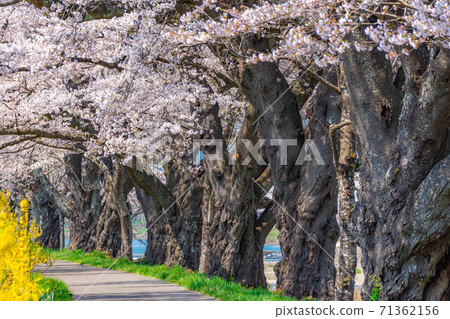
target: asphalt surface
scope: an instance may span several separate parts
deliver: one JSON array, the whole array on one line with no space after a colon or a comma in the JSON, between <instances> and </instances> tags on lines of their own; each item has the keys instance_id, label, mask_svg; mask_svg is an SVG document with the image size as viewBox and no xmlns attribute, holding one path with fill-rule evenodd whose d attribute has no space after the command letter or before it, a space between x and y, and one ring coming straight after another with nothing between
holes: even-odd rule
<instances>
[{"instance_id":1,"label":"asphalt surface","mask_svg":"<svg viewBox=\"0 0 450 319\"><path fill-rule=\"evenodd\" d=\"M63 261L54 261L52 268L47 265L40 265L34 269L39 271L46 277L59 279L66 283L73 295L72 300L78 300L83 301L87 300L100 301L205 301L214 299L186 289L182 287L160 280L124 272L100 268Z\"/></svg>"}]
</instances>

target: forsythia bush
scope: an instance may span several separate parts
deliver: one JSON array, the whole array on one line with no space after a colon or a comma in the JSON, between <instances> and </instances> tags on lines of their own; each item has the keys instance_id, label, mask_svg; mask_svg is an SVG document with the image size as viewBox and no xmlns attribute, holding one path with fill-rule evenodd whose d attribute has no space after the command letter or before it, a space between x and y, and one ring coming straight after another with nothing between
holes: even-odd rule
<instances>
[{"instance_id":1,"label":"forsythia bush","mask_svg":"<svg viewBox=\"0 0 450 319\"><path fill-rule=\"evenodd\" d=\"M35 276L33 280L32 275L32 268L39 263L48 262L48 258L35 240L40 235L38 227L34 222L30 222L28 213L29 203L25 198L20 204L21 210L21 216L19 217L11 211L8 201L9 193L4 194L0 189L0 300L38 300L43 292L38 283L41 279L42 275Z\"/></svg>"}]
</instances>

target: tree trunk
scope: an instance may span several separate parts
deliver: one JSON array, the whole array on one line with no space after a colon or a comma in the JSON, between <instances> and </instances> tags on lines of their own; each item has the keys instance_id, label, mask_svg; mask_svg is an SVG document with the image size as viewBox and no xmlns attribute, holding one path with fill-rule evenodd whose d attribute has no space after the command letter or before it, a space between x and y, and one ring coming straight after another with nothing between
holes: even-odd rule
<instances>
[{"instance_id":1,"label":"tree trunk","mask_svg":"<svg viewBox=\"0 0 450 319\"><path fill-rule=\"evenodd\" d=\"M82 250L85 252L90 252L95 249L96 227L97 221L90 218L85 220L71 218L69 225L69 232L70 236L69 238L69 242L66 248L69 250Z\"/></svg>"},{"instance_id":2,"label":"tree trunk","mask_svg":"<svg viewBox=\"0 0 450 319\"><path fill-rule=\"evenodd\" d=\"M300 169L299 184L294 182L295 187L290 195L286 184L279 182L276 186L284 188L286 204L281 200L277 199L284 209L281 209L277 204L277 227L280 231L279 239L282 252L282 259L274 268L277 278L277 289L281 290L284 294L301 298L310 296L324 300L334 299L335 269L333 261L336 244L339 234L336 218L337 208L337 187L331 149L326 127L327 123L337 123L341 119L338 104L339 98L337 94L319 83L312 110L307 110L309 122L307 137L313 141L326 165L319 165L314 161L304 162ZM328 81L336 81L331 74Z\"/></svg>"},{"instance_id":3,"label":"tree trunk","mask_svg":"<svg viewBox=\"0 0 450 319\"><path fill-rule=\"evenodd\" d=\"M120 242L120 249L117 253L119 256L127 259L132 260L132 240L131 207L127 201L128 195L134 186L130 177L126 172L124 168L120 163L118 159L104 158L100 163L102 170L106 177L105 188L107 208L104 212L106 214L105 218L111 221L116 228L109 230L111 231L110 235L117 237L117 218L119 222L120 238L114 239L115 243ZM108 211L112 215L108 216Z\"/></svg>"},{"instance_id":4,"label":"tree trunk","mask_svg":"<svg viewBox=\"0 0 450 319\"><path fill-rule=\"evenodd\" d=\"M59 249L61 245L60 239L60 233L64 230L60 228L60 216L57 211L54 205L47 200L45 196L42 192L38 186L34 192L31 200L32 208L34 214L39 221L39 225L41 230L41 234L38 239L39 243L41 243L45 248L52 249Z\"/></svg>"},{"instance_id":5,"label":"tree trunk","mask_svg":"<svg viewBox=\"0 0 450 319\"><path fill-rule=\"evenodd\" d=\"M339 301L353 301L355 285L355 278L357 262L357 248L351 220L354 209L354 174L356 162L356 153L354 147L354 139L353 132L350 120L350 103L343 69L340 73L342 106L341 115L341 123L337 125L330 125L330 138L333 151L333 160L336 172L336 177L338 184L338 215L340 230L340 245L338 255L338 263L336 279L336 293L335 298ZM339 138L335 135L339 129Z\"/></svg>"},{"instance_id":6,"label":"tree trunk","mask_svg":"<svg viewBox=\"0 0 450 319\"><path fill-rule=\"evenodd\" d=\"M67 250L76 250L81 249L86 252L93 251L96 247L97 224L102 208L100 190L101 175L98 167L92 162L83 158L81 154L70 154L65 156L66 169L68 181L68 185L71 192L71 198L75 207L68 213L67 217L70 221L70 238Z\"/></svg>"},{"instance_id":7,"label":"tree trunk","mask_svg":"<svg viewBox=\"0 0 450 319\"><path fill-rule=\"evenodd\" d=\"M59 249L65 249L65 218L63 214L58 210L59 221L60 229L60 245Z\"/></svg>"},{"instance_id":8,"label":"tree trunk","mask_svg":"<svg viewBox=\"0 0 450 319\"><path fill-rule=\"evenodd\" d=\"M106 202L103 209L98 222L97 227L96 250L98 250L108 254L114 258L119 256L119 252L121 248L121 223L117 212L114 208L110 202Z\"/></svg>"},{"instance_id":9,"label":"tree trunk","mask_svg":"<svg viewBox=\"0 0 450 319\"><path fill-rule=\"evenodd\" d=\"M381 283L380 300L444 300L449 298L449 285L448 276L450 265L449 253L450 239L450 141L449 137L450 115L450 95L449 91L450 55L447 49L423 45L406 56L401 57L402 66L395 76L383 53L376 50L369 52L357 52L351 49L344 57L344 67L349 89L352 121L357 139L361 162L359 198L355 211L355 222L357 226L357 239L363 253L362 263L366 276L364 284L366 297L371 294L372 279L380 278ZM357 39L367 40L365 33L361 30L353 35Z\"/></svg>"},{"instance_id":10,"label":"tree trunk","mask_svg":"<svg viewBox=\"0 0 450 319\"><path fill-rule=\"evenodd\" d=\"M211 185L207 184L204 190L204 194L202 206L202 231L201 248L201 252L199 264L199 273L203 273L207 274L209 271L209 263L211 251L211 245L209 241L209 233L214 211L214 194L210 192Z\"/></svg>"},{"instance_id":11,"label":"tree trunk","mask_svg":"<svg viewBox=\"0 0 450 319\"><path fill-rule=\"evenodd\" d=\"M259 233L256 229L256 202L254 198L243 196L239 196L246 190L238 190L238 187L234 187L228 198L224 201L215 201L213 219L208 232L210 248L208 264L209 264L208 275L219 276L228 279L232 279L245 285L254 287L259 286L266 287L266 282L264 274L263 260L261 259L262 249L258 242L259 237Z\"/></svg>"},{"instance_id":12,"label":"tree trunk","mask_svg":"<svg viewBox=\"0 0 450 319\"><path fill-rule=\"evenodd\" d=\"M256 229L256 210L261 199L255 192L261 193L258 185L254 182L263 169L255 161L251 156L248 165L242 165L249 154L243 144L242 139L249 139L253 145L257 142L257 137L253 123L256 118L254 109L250 106L246 112L246 116L236 143L237 165L229 165L228 160L231 155L224 149L222 153L226 156L222 159L215 160L204 157L206 172L206 177L211 186L209 193L209 206L205 212L205 228L203 232L204 247L202 265L203 270L209 275L232 279L247 286L259 286L266 287L266 282L262 257L261 232ZM223 140L221 123L218 114L219 109L217 104L204 104L202 112L202 125L206 132L203 138ZM204 150L208 152L213 148L207 145Z\"/></svg>"},{"instance_id":13,"label":"tree trunk","mask_svg":"<svg viewBox=\"0 0 450 319\"><path fill-rule=\"evenodd\" d=\"M183 258L183 267L197 270L199 267L202 233L202 211L203 189L201 182L188 172L184 170L182 166L177 166L175 172L176 186L171 190L177 199L177 204L178 216L170 221L171 229L175 236L177 245L180 245ZM176 257L176 249L172 252L169 252L173 259L172 263L175 263L180 257ZM168 244L170 248L176 244ZM170 263L171 258L167 259Z\"/></svg>"},{"instance_id":14,"label":"tree trunk","mask_svg":"<svg viewBox=\"0 0 450 319\"><path fill-rule=\"evenodd\" d=\"M164 264L166 260L167 238L167 234L165 230L167 221L165 216L163 214L164 210L155 199L154 199L139 187L136 187L136 191L137 197L140 203L145 216L147 231L147 247L144 255L144 259L151 264L159 265Z\"/></svg>"},{"instance_id":15,"label":"tree trunk","mask_svg":"<svg viewBox=\"0 0 450 319\"><path fill-rule=\"evenodd\" d=\"M127 259L132 261L132 241L133 239L132 234L131 211L132 209L122 210L122 211L119 215L120 222L121 248L119 252L119 256Z\"/></svg>"},{"instance_id":16,"label":"tree trunk","mask_svg":"<svg viewBox=\"0 0 450 319\"><path fill-rule=\"evenodd\" d=\"M147 224L148 244L144 257L150 264L164 264L170 266L177 264L190 269L198 269L199 265L202 222L201 200L203 195L201 185L193 178L187 172L183 172L181 166L174 166L171 162L170 167L166 174L167 183L166 188L167 196L173 196L173 202L163 208L163 202L155 199L139 187L136 188L137 195L143 209Z\"/></svg>"},{"instance_id":17,"label":"tree trunk","mask_svg":"<svg viewBox=\"0 0 450 319\"><path fill-rule=\"evenodd\" d=\"M335 218L336 210L336 187L330 147L325 123L339 121L336 95L324 88L319 94L311 119L311 136L326 165L318 165L315 161L307 162L300 166L296 164L305 140L297 102L305 103L308 96L294 97L288 84L275 63L260 62L249 66L243 71L242 88L248 100L257 109L258 119L258 130L260 137L268 140L266 147L267 156L269 160L275 187L274 192L274 200L278 206L276 211L277 227L280 231L279 237L283 258L274 269L277 276L277 286L284 294L301 298L310 296L325 299L332 299L335 274L333 259L338 232ZM286 164L282 162L279 146L270 145L270 139L286 139L295 140L297 144L287 148ZM269 48L267 39L249 39L248 47L257 51L267 52Z\"/></svg>"}]
</instances>

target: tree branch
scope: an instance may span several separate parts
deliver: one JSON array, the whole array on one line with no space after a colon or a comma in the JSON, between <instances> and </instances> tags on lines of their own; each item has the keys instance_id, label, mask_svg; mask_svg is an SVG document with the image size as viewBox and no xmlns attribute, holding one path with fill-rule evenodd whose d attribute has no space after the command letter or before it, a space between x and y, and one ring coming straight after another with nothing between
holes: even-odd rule
<instances>
[{"instance_id":1,"label":"tree branch","mask_svg":"<svg viewBox=\"0 0 450 319\"><path fill-rule=\"evenodd\" d=\"M0 145L0 150L2 150L8 147L16 145L22 143L26 141L35 140L33 139L39 138L35 135L30 135L32 136L24 136L16 139L12 141L10 141Z\"/></svg>"},{"instance_id":2,"label":"tree branch","mask_svg":"<svg viewBox=\"0 0 450 319\"><path fill-rule=\"evenodd\" d=\"M64 58L70 61L70 62L81 63L85 63L97 65L102 66L109 69L114 69L118 71L123 71L123 68L118 65L125 60L123 58L116 62L109 62L101 60L94 61L94 60L90 58L68 57ZM10 71L2 73L0 73L0 76L13 74L21 72L30 72L32 68L28 67L19 67L21 68L14 69ZM41 69L49 70L62 66L64 63L63 64L62 62L55 65L52 65L44 67ZM6 65L2 65L9 69L11 69Z\"/></svg>"},{"instance_id":3,"label":"tree branch","mask_svg":"<svg viewBox=\"0 0 450 319\"><path fill-rule=\"evenodd\" d=\"M331 124L329 128L329 135L331 143L333 158L333 163L336 170L337 172L339 168L338 164L339 154L337 146L339 145L336 135L337 130L339 130L343 127L348 126L346 125L351 125L351 121L345 121L338 124Z\"/></svg>"},{"instance_id":4,"label":"tree branch","mask_svg":"<svg viewBox=\"0 0 450 319\"><path fill-rule=\"evenodd\" d=\"M52 4L64 5L64 9L59 13L59 17L64 20L75 15L73 13L82 13L82 22L101 19L109 19L123 16L125 13L130 12L135 8L128 6L119 1L113 1L105 0L93 1L85 5L76 4L76 3L69 4L64 3L59 0L25 0L40 9L45 8L52 10Z\"/></svg>"},{"instance_id":5,"label":"tree branch","mask_svg":"<svg viewBox=\"0 0 450 319\"><path fill-rule=\"evenodd\" d=\"M274 209L275 204L274 201L270 201L268 205L266 207L261 215L256 222L255 226L256 230L260 231L260 237L263 243L274 226L276 222Z\"/></svg>"},{"instance_id":6,"label":"tree branch","mask_svg":"<svg viewBox=\"0 0 450 319\"><path fill-rule=\"evenodd\" d=\"M309 69L304 69L299 65L297 66L310 77L323 84L332 90L339 94L341 93L341 90L336 86L331 83L321 76L314 72Z\"/></svg>"},{"instance_id":7,"label":"tree branch","mask_svg":"<svg viewBox=\"0 0 450 319\"><path fill-rule=\"evenodd\" d=\"M18 3L22 1L23 0L14 0L4 3L0 3L0 7L5 7L13 5Z\"/></svg>"},{"instance_id":8,"label":"tree branch","mask_svg":"<svg viewBox=\"0 0 450 319\"><path fill-rule=\"evenodd\" d=\"M48 201L54 203L57 208L67 217L69 216L69 213L75 209L74 205L70 202L63 198L59 192L55 189L48 179L42 172L39 168L38 170L33 171L34 180L38 187L40 187Z\"/></svg>"},{"instance_id":9,"label":"tree branch","mask_svg":"<svg viewBox=\"0 0 450 319\"><path fill-rule=\"evenodd\" d=\"M213 72L208 68L198 63L193 62L185 60L181 62L185 65L190 66L198 70L206 72L209 76L213 78L223 80L221 81L225 82L227 88L237 88L238 86L234 81L227 76L219 72ZM169 60L160 57L159 56L156 60L156 61L168 64L171 62Z\"/></svg>"},{"instance_id":10,"label":"tree branch","mask_svg":"<svg viewBox=\"0 0 450 319\"><path fill-rule=\"evenodd\" d=\"M74 151L78 152L79 151L84 151L72 145L53 145L42 141L36 140L35 142L36 144L51 148L59 149L63 150Z\"/></svg>"},{"instance_id":11,"label":"tree branch","mask_svg":"<svg viewBox=\"0 0 450 319\"><path fill-rule=\"evenodd\" d=\"M72 62L76 62L93 64L102 66L109 69L115 69L119 71L123 70L124 69L118 65L124 60L122 58L120 61L114 62L107 62L102 60L94 61L93 59L89 58L69 57L65 58Z\"/></svg>"},{"instance_id":12,"label":"tree branch","mask_svg":"<svg viewBox=\"0 0 450 319\"><path fill-rule=\"evenodd\" d=\"M12 135L19 136L28 135L32 135L36 138L48 138L53 139L68 140L78 142L85 142L89 137L85 134L79 134L73 133L75 134L56 132L49 132L37 129L22 129L16 128L18 129L0 129L0 136Z\"/></svg>"},{"instance_id":13,"label":"tree branch","mask_svg":"<svg viewBox=\"0 0 450 319\"><path fill-rule=\"evenodd\" d=\"M138 186L146 193L156 200L163 208L167 209L176 201L175 197L165 184L164 184L153 174L149 174L142 169L143 168L139 169L137 160L134 156L131 162L123 166L125 170L129 175L135 184Z\"/></svg>"}]
</instances>

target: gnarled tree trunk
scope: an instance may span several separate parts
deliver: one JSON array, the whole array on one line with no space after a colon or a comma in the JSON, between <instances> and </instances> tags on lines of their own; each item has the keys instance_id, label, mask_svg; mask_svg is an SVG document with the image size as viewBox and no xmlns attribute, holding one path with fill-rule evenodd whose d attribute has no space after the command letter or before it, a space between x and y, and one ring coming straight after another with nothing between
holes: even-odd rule
<instances>
[{"instance_id":1,"label":"gnarled tree trunk","mask_svg":"<svg viewBox=\"0 0 450 319\"><path fill-rule=\"evenodd\" d=\"M325 123L338 121L339 117L336 108L337 101L327 89L323 89L318 95L319 100L316 104L311 129L312 137L326 165L317 165L316 161L308 162L300 166L296 164L305 140L297 102L305 103L308 97L303 95L296 99L284 77L275 63L261 62L247 66L243 73L242 88L248 100L255 108L258 115L258 131L261 138L267 139L266 151L270 164L275 187L274 192L274 200L278 206L276 211L277 227L280 231L279 237L283 258L274 269L277 276L277 288L282 290L284 294L302 298L309 296L325 299L332 299L335 270L332 260L338 235L336 219L336 185L327 130L323 128ZM295 140L298 144L287 147L286 163L282 162L280 147L270 144L271 139L285 139ZM266 52L270 49L267 39L248 39L247 47L256 51Z\"/></svg>"},{"instance_id":2,"label":"gnarled tree trunk","mask_svg":"<svg viewBox=\"0 0 450 319\"><path fill-rule=\"evenodd\" d=\"M41 230L41 234L37 240L46 248L53 249L60 249L61 245L61 237L60 232L63 232L65 230L60 228L60 215L57 211L55 206L50 202L47 199L39 187L36 187L33 193L31 200L32 210L34 215L38 221Z\"/></svg>"},{"instance_id":3,"label":"gnarled tree trunk","mask_svg":"<svg viewBox=\"0 0 450 319\"><path fill-rule=\"evenodd\" d=\"M163 214L164 210L158 202L139 187L136 187L136 192L139 203L140 202L146 222L147 232L147 247L144 255L144 259L151 264L159 265L164 264L166 260L167 240L167 234L165 230L166 226L166 221Z\"/></svg>"},{"instance_id":4,"label":"gnarled tree trunk","mask_svg":"<svg viewBox=\"0 0 450 319\"><path fill-rule=\"evenodd\" d=\"M366 296L371 294L372 278L381 278L380 300L448 300L450 294L448 276L450 265L449 253L450 237L450 141L449 137L450 115L450 94L449 90L450 58L449 51L435 46L428 48L423 45L406 56L401 57L402 66L395 77L389 62L380 51L363 52L349 51L344 58L344 67L349 89L351 106L351 116L358 142L358 150L361 160L361 187L357 190L359 199L355 212L358 234L357 238L363 253L362 263L366 276L364 285ZM357 39L367 40L362 29L353 35Z\"/></svg>"},{"instance_id":5,"label":"gnarled tree trunk","mask_svg":"<svg viewBox=\"0 0 450 319\"><path fill-rule=\"evenodd\" d=\"M234 280L248 286L266 286L266 281L264 273L262 245L268 233L273 226L266 224L264 228L270 228L267 232L257 228L257 219L256 212L259 202L264 194L258 185L254 182L265 168L257 164L254 158L250 155L250 162L244 164L249 153L241 140L248 139L254 145L257 140L254 122L256 115L253 107L249 106L238 138L236 142L236 165L231 165L228 161L231 155L223 148L224 158L216 160L204 155L206 175L211 188L208 192L208 205L204 213L207 224L203 232L204 249L202 263L202 271L208 274ZM202 112L202 126L206 129L205 137L223 141L222 128L218 114L218 104L204 104ZM206 146L205 151L216 151L214 147Z\"/></svg>"},{"instance_id":6,"label":"gnarled tree trunk","mask_svg":"<svg viewBox=\"0 0 450 319\"><path fill-rule=\"evenodd\" d=\"M166 175L166 186L157 177L150 173L137 169L137 165L124 166L135 183L137 195L143 209L147 224L148 242L144 258L151 264L163 264L170 266L177 264L190 269L198 269L199 265L202 222L201 200L203 195L201 184L187 172L183 172L181 167L174 167L171 163Z\"/></svg>"},{"instance_id":7,"label":"gnarled tree trunk","mask_svg":"<svg viewBox=\"0 0 450 319\"><path fill-rule=\"evenodd\" d=\"M212 221L214 210L214 195L211 191L211 185L206 181L203 192L202 213L202 231L200 255L199 266L199 273L203 273L207 274L209 269L210 251L209 232Z\"/></svg>"},{"instance_id":8,"label":"gnarled tree trunk","mask_svg":"<svg viewBox=\"0 0 450 319\"><path fill-rule=\"evenodd\" d=\"M121 249L121 228L120 219L118 215L117 210L115 210L114 205L107 201L104 206L99 218L97 226L96 249L103 252L115 257L119 256L119 253Z\"/></svg>"},{"instance_id":9,"label":"gnarled tree trunk","mask_svg":"<svg viewBox=\"0 0 450 319\"><path fill-rule=\"evenodd\" d=\"M186 268L193 269L198 269L200 256L201 227L202 223L201 214L201 206L202 192L201 185L197 184L195 179L189 178L189 173L181 173L182 176L174 176L176 183L170 187L177 200L167 212L159 203L141 189L137 188L137 194L145 215L148 231L147 248L144 257L149 263L156 264L164 264L168 265L179 264ZM171 213L172 208L178 213Z\"/></svg>"},{"instance_id":10,"label":"gnarled tree trunk","mask_svg":"<svg viewBox=\"0 0 450 319\"><path fill-rule=\"evenodd\" d=\"M336 125L331 125L329 133L333 151L333 160L336 172L336 177L338 184L338 217L340 229L340 245L338 253L338 263L336 279L336 293L335 298L339 301L352 301L354 295L357 260L357 247L353 230L353 226L351 222L355 203L355 182L354 177L356 162L356 154L355 149L354 136L350 120L350 103L343 70L340 71L342 107L341 114L341 123ZM339 130L339 138L337 135Z\"/></svg>"},{"instance_id":11,"label":"gnarled tree trunk","mask_svg":"<svg viewBox=\"0 0 450 319\"><path fill-rule=\"evenodd\" d=\"M202 232L202 212L203 188L200 181L192 175L184 170L182 166L176 166L174 172L176 182L172 190L177 199L177 204L178 214L177 219L169 220L172 232L176 233L177 242L180 247L184 257L184 266L191 269L198 269L199 267ZM176 256L175 251L170 255Z\"/></svg>"},{"instance_id":12,"label":"gnarled tree trunk","mask_svg":"<svg viewBox=\"0 0 450 319\"><path fill-rule=\"evenodd\" d=\"M58 212L59 219L60 237L60 245L59 249L64 249L66 245L65 244L65 218L64 214L59 211Z\"/></svg>"},{"instance_id":13,"label":"gnarled tree trunk","mask_svg":"<svg viewBox=\"0 0 450 319\"><path fill-rule=\"evenodd\" d=\"M97 225L102 207L102 198L100 194L101 175L98 166L91 161L83 158L82 154L70 154L65 156L66 169L69 189L70 189L73 206L66 216L70 222L70 240L67 249L72 250L81 249L86 252L93 251L96 247Z\"/></svg>"},{"instance_id":14,"label":"gnarled tree trunk","mask_svg":"<svg viewBox=\"0 0 450 319\"><path fill-rule=\"evenodd\" d=\"M96 162L105 176L105 208L102 213L101 220L107 228L107 225L115 227L111 229L104 229L99 238L98 245L106 242L113 244L113 247L104 247L101 249L113 251L119 256L127 259L132 260L132 240L131 207L127 200L130 193L134 186L133 181L125 170L123 166L117 158L108 157ZM120 241L120 248L117 252L117 247ZM108 236L113 236L117 238L108 238Z\"/></svg>"}]
</instances>

